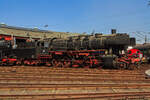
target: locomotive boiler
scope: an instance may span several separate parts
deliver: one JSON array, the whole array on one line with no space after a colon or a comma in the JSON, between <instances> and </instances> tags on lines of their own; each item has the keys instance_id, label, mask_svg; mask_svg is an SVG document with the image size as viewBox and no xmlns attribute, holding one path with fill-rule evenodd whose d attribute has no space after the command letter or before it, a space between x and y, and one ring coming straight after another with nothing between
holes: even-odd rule
<instances>
[{"instance_id":1,"label":"locomotive boiler","mask_svg":"<svg viewBox=\"0 0 150 100\"><path fill-rule=\"evenodd\" d=\"M64 39L58 38L54 38L49 40L49 44L50 50L92 50L103 49L107 49L109 53L115 54L119 55L119 53L121 50L125 50L129 45L133 45L135 44L135 40L134 38L130 38L129 35L125 34L116 34L106 35L100 34L96 34L94 35L83 35L71 37Z\"/></svg>"}]
</instances>

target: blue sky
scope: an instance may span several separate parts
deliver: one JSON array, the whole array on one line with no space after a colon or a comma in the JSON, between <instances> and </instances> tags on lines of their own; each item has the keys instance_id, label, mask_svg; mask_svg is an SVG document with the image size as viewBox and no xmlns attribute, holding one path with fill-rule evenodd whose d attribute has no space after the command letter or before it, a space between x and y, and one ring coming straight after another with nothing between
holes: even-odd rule
<instances>
[{"instance_id":1,"label":"blue sky","mask_svg":"<svg viewBox=\"0 0 150 100\"><path fill-rule=\"evenodd\" d=\"M125 32L129 33L134 36L133 32L140 31L144 33L142 34L146 34L143 32L150 32L150 6L146 5L148 4L148 0L0 0L0 22L3 23L14 26L19 26L28 27L30 28L37 27L41 29L45 29L54 31L67 32L77 32L81 33L85 32L90 33L94 30L96 31L94 32L100 32L105 34L110 33L111 28L114 28L118 30L118 32ZM44 27L45 23L49 25L49 27L45 28Z\"/></svg>"}]
</instances>

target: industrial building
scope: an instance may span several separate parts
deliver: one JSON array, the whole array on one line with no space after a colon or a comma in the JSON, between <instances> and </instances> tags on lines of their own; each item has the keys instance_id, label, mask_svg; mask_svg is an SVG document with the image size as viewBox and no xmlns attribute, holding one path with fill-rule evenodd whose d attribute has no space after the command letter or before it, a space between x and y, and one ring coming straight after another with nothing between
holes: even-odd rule
<instances>
[{"instance_id":1,"label":"industrial building","mask_svg":"<svg viewBox=\"0 0 150 100\"><path fill-rule=\"evenodd\" d=\"M79 35L79 33L75 33L63 32L57 32L46 30L41 30L37 28L27 28L21 27L9 26L5 24L0 24L0 38L5 38L5 40L7 40L11 39L12 36L16 38L16 42L17 41L21 40L19 39L23 40L32 39L37 40L47 38L61 38L59 37L63 38L67 38L69 36L75 36Z\"/></svg>"}]
</instances>

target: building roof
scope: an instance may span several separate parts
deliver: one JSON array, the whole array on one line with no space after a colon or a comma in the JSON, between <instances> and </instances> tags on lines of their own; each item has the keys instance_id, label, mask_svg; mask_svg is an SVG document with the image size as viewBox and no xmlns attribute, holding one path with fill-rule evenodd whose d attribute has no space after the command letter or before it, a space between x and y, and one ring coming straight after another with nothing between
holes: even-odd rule
<instances>
[{"instance_id":1,"label":"building roof","mask_svg":"<svg viewBox=\"0 0 150 100\"><path fill-rule=\"evenodd\" d=\"M150 48L150 43L145 43L147 44L140 44L135 46L134 48L141 49L143 49Z\"/></svg>"},{"instance_id":2,"label":"building roof","mask_svg":"<svg viewBox=\"0 0 150 100\"><path fill-rule=\"evenodd\" d=\"M19 27L9 26L4 24L0 24L0 30L1 30L0 34L11 35L13 34L15 36L24 37L39 38L46 38L44 37L49 38L56 38L54 37L59 38L57 37L65 38L69 36L76 36L81 34L77 33L73 33L61 32L57 32L46 30L42 30L35 28L34 29L30 28Z\"/></svg>"},{"instance_id":3,"label":"building roof","mask_svg":"<svg viewBox=\"0 0 150 100\"><path fill-rule=\"evenodd\" d=\"M10 26L4 24L0 24L0 28L3 28L14 29L27 31L40 32L54 32L52 31L47 30L43 30L36 28L26 28L22 27Z\"/></svg>"}]
</instances>

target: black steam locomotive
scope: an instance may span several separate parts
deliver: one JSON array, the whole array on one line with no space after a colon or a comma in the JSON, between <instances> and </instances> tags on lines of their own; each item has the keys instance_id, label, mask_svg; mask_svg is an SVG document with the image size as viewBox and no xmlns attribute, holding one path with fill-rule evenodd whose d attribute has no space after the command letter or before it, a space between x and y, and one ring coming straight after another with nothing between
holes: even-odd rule
<instances>
[{"instance_id":1,"label":"black steam locomotive","mask_svg":"<svg viewBox=\"0 0 150 100\"><path fill-rule=\"evenodd\" d=\"M107 35L99 34L86 35L72 36L65 38L57 38L59 37L51 38L46 38L42 40L34 40L30 38L26 39L18 39L14 37L13 36L11 40L6 40L1 38L0 43L0 61L1 61L0 65L23 65L35 65L62 66L77 67L82 66L86 66L90 67L97 66L107 66L112 67L113 63L115 57L120 55L122 51L122 50L126 50L129 45L135 45L135 38L130 38L129 35L125 34L116 34L116 33L112 31L112 34Z\"/></svg>"},{"instance_id":2,"label":"black steam locomotive","mask_svg":"<svg viewBox=\"0 0 150 100\"><path fill-rule=\"evenodd\" d=\"M93 50L106 49L108 54L112 54L119 55L119 53L127 48L127 46L131 45L135 45L135 38L130 38L129 35L125 34L117 34L105 35L99 34L95 34L93 35L85 35L73 36L66 38L50 38L38 41L32 41L32 40L28 42L24 41L17 41L16 39L15 43L11 41L0 40L0 57L2 58L5 56L11 56L9 55L15 56L18 58L35 58L40 54L45 53L45 54L49 52L47 51L64 51L87 50Z\"/></svg>"}]
</instances>

